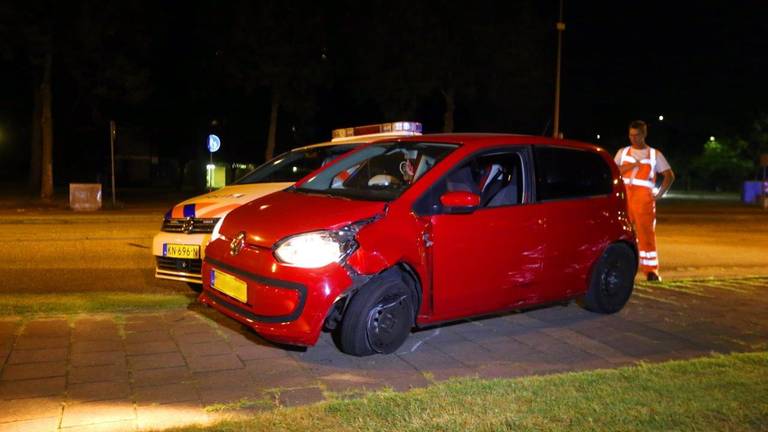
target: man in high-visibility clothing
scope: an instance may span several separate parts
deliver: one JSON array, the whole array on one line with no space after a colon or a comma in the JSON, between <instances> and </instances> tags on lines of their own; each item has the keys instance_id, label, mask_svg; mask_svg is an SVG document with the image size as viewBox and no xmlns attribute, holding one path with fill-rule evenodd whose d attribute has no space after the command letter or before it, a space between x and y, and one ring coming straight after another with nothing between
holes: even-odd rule
<instances>
[{"instance_id":1,"label":"man in high-visibility clothing","mask_svg":"<svg viewBox=\"0 0 768 432\"><path fill-rule=\"evenodd\" d=\"M655 201L667 192L675 178L674 174L669 164L661 152L649 146L645 141L647 134L647 125L641 120L630 122L629 129L629 138L631 145L620 149L615 156L615 160L619 168L627 193L628 211L630 220L635 229L638 242L639 260L639 271L644 272L648 281L660 281L658 256L655 236L656 214ZM663 181L660 187L656 189L656 174L663 176Z\"/></svg>"}]
</instances>

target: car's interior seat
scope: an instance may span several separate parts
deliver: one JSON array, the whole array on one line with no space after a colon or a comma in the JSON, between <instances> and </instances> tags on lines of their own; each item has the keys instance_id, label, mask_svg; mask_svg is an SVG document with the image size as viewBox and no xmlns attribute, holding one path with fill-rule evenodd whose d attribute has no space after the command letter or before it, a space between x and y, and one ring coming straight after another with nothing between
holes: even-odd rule
<instances>
[{"instance_id":1,"label":"car's interior seat","mask_svg":"<svg viewBox=\"0 0 768 432\"><path fill-rule=\"evenodd\" d=\"M491 164L484 170L484 174L481 180L480 187L481 191L480 206L484 207L488 206L495 196L506 186L507 186L508 178L502 165L498 164Z\"/></svg>"},{"instance_id":2,"label":"car's interior seat","mask_svg":"<svg viewBox=\"0 0 768 432\"><path fill-rule=\"evenodd\" d=\"M481 194L480 207L494 207L518 204L522 201L519 195L518 172L517 166L506 167L500 164L492 164L485 169L485 174L482 179L481 184Z\"/></svg>"},{"instance_id":3,"label":"car's interior seat","mask_svg":"<svg viewBox=\"0 0 768 432\"><path fill-rule=\"evenodd\" d=\"M446 181L446 188L448 192L462 191L475 193L476 194L480 194L480 188L477 184L472 174L472 170L470 166L465 166L450 174Z\"/></svg>"},{"instance_id":4,"label":"car's interior seat","mask_svg":"<svg viewBox=\"0 0 768 432\"><path fill-rule=\"evenodd\" d=\"M505 173L504 185L488 200L487 205L489 207L493 207L518 204L522 203L519 194L517 168L513 166L510 171Z\"/></svg>"}]
</instances>

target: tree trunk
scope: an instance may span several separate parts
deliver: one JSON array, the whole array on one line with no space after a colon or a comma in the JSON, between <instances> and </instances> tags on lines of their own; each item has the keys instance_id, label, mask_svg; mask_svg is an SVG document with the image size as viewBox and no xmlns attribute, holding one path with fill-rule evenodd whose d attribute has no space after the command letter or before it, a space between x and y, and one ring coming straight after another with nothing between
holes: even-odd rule
<instances>
[{"instance_id":1,"label":"tree trunk","mask_svg":"<svg viewBox=\"0 0 768 432\"><path fill-rule=\"evenodd\" d=\"M443 90L442 93L444 97L445 104L444 119L443 132L448 133L452 133L454 129L455 96L454 88L450 88L447 90Z\"/></svg>"},{"instance_id":2,"label":"tree trunk","mask_svg":"<svg viewBox=\"0 0 768 432\"><path fill-rule=\"evenodd\" d=\"M42 172L41 181L41 198L44 200L50 200L53 195L52 151L53 143L52 104L51 79L51 69L52 57L50 51L46 56L43 80L40 87L41 103L42 152L41 159Z\"/></svg>"},{"instance_id":3,"label":"tree trunk","mask_svg":"<svg viewBox=\"0 0 768 432\"><path fill-rule=\"evenodd\" d=\"M276 141L276 134L278 113L280 101L278 91L273 89L272 96L270 118L265 156L265 162L273 159Z\"/></svg>"},{"instance_id":4,"label":"tree trunk","mask_svg":"<svg viewBox=\"0 0 768 432\"><path fill-rule=\"evenodd\" d=\"M30 159L28 185L30 193L35 193L40 190L41 174L41 112L42 114L40 88L35 86L33 93L33 113L30 146Z\"/></svg>"}]
</instances>

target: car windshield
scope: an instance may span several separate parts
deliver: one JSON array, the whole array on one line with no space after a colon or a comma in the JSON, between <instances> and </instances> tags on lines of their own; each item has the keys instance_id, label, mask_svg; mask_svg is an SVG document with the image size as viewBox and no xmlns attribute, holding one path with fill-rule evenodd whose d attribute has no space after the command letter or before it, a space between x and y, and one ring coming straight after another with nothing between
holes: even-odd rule
<instances>
[{"instance_id":1,"label":"car windshield","mask_svg":"<svg viewBox=\"0 0 768 432\"><path fill-rule=\"evenodd\" d=\"M397 142L370 145L323 170L296 189L298 192L317 193L367 200L382 201L391 201L398 197L436 164L457 147L456 145L448 144L413 142Z\"/></svg>"},{"instance_id":2,"label":"car windshield","mask_svg":"<svg viewBox=\"0 0 768 432\"><path fill-rule=\"evenodd\" d=\"M298 149L283 154L258 167L235 182L235 184L243 184L289 182L293 183L326 164L340 155L345 153L354 148L355 145L345 144L347 145L331 145L306 149Z\"/></svg>"}]
</instances>

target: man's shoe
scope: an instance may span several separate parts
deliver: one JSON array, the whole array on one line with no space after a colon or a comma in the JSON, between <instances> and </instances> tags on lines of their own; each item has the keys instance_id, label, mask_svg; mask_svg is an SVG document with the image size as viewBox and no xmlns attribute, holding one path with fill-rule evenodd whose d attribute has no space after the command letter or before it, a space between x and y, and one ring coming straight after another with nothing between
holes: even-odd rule
<instances>
[{"instance_id":1,"label":"man's shoe","mask_svg":"<svg viewBox=\"0 0 768 432\"><path fill-rule=\"evenodd\" d=\"M651 272L647 273L647 281L660 282L662 281L661 277L656 273L654 272Z\"/></svg>"}]
</instances>

